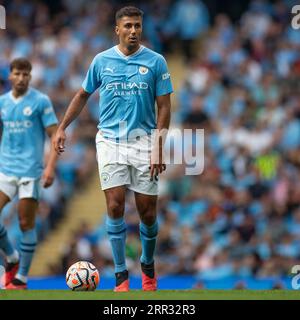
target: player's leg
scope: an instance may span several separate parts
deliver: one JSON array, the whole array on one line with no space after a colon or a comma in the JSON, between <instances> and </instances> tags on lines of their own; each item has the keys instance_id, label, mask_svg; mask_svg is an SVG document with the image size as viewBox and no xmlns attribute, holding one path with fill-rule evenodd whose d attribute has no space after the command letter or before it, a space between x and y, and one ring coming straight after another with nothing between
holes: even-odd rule
<instances>
[{"instance_id":1,"label":"player's leg","mask_svg":"<svg viewBox=\"0 0 300 320\"><path fill-rule=\"evenodd\" d=\"M29 271L35 251L36 246L37 242L37 235L35 227L35 220L36 212L38 207L38 203L37 199L31 198L23 198L19 200L18 210L19 218L19 223L22 234L20 244L20 258L19 267L16 276L6 288L9 289L27 289L27 279Z\"/></svg>"},{"instance_id":2,"label":"player's leg","mask_svg":"<svg viewBox=\"0 0 300 320\"><path fill-rule=\"evenodd\" d=\"M0 221L0 249L2 249L5 255L6 259L5 273L1 279L1 284L5 286L13 279L17 271L19 264L19 254L17 250L13 246L9 239L7 231L3 224ZM7 176L0 172L0 213L5 205L13 199L16 193L17 189L16 178Z\"/></svg>"},{"instance_id":3,"label":"player's leg","mask_svg":"<svg viewBox=\"0 0 300 320\"><path fill-rule=\"evenodd\" d=\"M18 183L18 191L19 199L18 208L19 222L20 228L22 233L20 243L20 258L19 267L16 276L6 288L7 289L23 289L27 288L27 278L34 254L37 242L37 235L35 227L35 219L36 213L38 206L38 200L40 195L41 187L40 183L40 179L19 178Z\"/></svg>"},{"instance_id":4,"label":"player's leg","mask_svg":"<svg viewBox=\"0 0 300 320\"><path fill-rule=\"evenodd\" d=\"M2 249L5 255L6 259L5 273L4 274L1 279L1 286L5 286L9 284L14 277L18 269L19 265L19 256L18 252L13 246L9 239L7 232L7 231L2 223L0 223L0 249ZM7 195L0 191L0 212L1 212L3 208L10 200L10 199Z\"/></svg>"},{"instance_id":5,"label":"player's leg","mask_svg":"<svg viewBox=\"0 0 300 320\"><path fill-rule=\"evenodd\" d=\"M150 164L151 144L151 138L148 136L143 136L137 141L131 144L130 162L133 164L130 170L131 185L127 187L135 192L135 197L137 209L140 216L140 235L142 247L141 263L142 271L142 284L143 290L152 291L156 290L157 284L154 268L154 255L158 230L156 206L157 205L158 185L158 179L151 179L149 164Z\"/></svg>"},{"instance_id":6,"label":"player's leg","mask_svg":"<svg viewBox=\"0 0 300 320\"><path fill-rule=\"evenodd\" d=\"M104 190L106 201L108 213L106 220L106 228L112 250L115 269L116 280L116 284L115 291L121 292L122 291L128 291L129 289L128 273L126 265L125 247L126 245L126 225L124 219L125 196L126 190L125 186L119 186Z\"/></svg>"},{"instance_id":7,"label":"player's leg","mask_svg":"<svg viewBox=\"0 0 300 320\"><path fill-rule=\"evenodd\" d=\"M106 221L106 228L109 240L111 244L115 268L116 282L115 291L128 291L129 289L128 273L126 265L125 249L126 241L126 225L124 221L124 214L126 185L130 184L130 176L128 168L126 164L127 159L126 154L126 147L112 142L106 139L98 132L96 139L97 156L98 160L99 174L101 183L101 187L105 194L108 213Z\"/></svg>"},{"instance_id":8,"label":"player's leg","mask_svg":"<svg viewBox=\"0 0 300 320\"><path fill-rule=\"evenodd\" d=\"M15 251L11 243L8 238L7 232L3 224L0 221L0 247L4 252L8 261L8 262L12 262L11 259L12 257L16 262L18 259L18 257L16 257ZM9 202L10 202L10 198L4 193L1 190L0 193L0 212L1 212L5 205Z\"/></svg>"},{"instance_id":9,"label":"player's leg","mask_svg":"<svg viewBox=\"0 0 300 320\"><path fill-rule=\"evenodd\" d=\"M148 291L153 291L157 289L157 282L155 274L154 263L154 256L155 250L158 231L157 215L156 211L157 199L157 195L149 195L135 192L135 196L137 209L141 219L140 226L140 235L142 247L142 254L140 259L141 263L142 273L142 284L143 290Z\"/></svg>"}]
</instances>

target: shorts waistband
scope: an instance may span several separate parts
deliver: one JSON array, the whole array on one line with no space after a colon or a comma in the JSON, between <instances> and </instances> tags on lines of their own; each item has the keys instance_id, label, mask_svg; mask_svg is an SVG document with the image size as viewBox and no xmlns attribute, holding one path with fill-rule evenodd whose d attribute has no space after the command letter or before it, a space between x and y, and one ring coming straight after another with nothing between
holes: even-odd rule
<instances>
[{"instance_id":1,"label":"shorts waistband","mask_svg":"<svg viewBox=\"0 0 300 320\"><path fill-rule=\"evenodd\" d=\"M100 136L106 140L110 140L109 141L118 143L123 141L125 142L129 141L130 142L138 141L143 137L151 137L151 134L143 135L138 135L134 138L130 139L126 138L121 137L123 138L115 137L117 138L105 137L103 134L100 130L99 130L97 134L102 135Z\"/></svg>"}]
</instances>

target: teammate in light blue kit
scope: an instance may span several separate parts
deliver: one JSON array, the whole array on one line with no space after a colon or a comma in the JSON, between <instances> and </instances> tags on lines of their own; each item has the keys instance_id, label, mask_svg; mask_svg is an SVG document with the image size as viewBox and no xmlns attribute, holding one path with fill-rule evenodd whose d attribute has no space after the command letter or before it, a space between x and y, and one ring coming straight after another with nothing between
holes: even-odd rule
<instances>
[{"instance_id":1,"label":"teammate in light blue kit","mask_svg":"<svg viewBox=\"0 0 300 320\"><path fill-rule=\"evenodd\" d=\"M4 226L0 222L0 247L4 252L7 258L6 271L2 280L6 289L27 289L27 277L35 250L37 239L35 228L35 215L38 205L41 184L47 188L53 183L55 166L57 156L55 152L51 152L45 171L43 167L45 132L51 139L57 128L57 121L52 104L48 96L29 86L32 66L27 59L19 58L11 62L9 78L13 89L0 97L0 112L3 125L0 154L0 210L17 195L19 199L18 210L20 227L22 234L20 248L20 255L10 242Z\"/></svg>"},{"instance_id":2,"label":"teammate in light blue kit","mask_svg":"<svg viewBox=\"0 0 300 320\"><path fill-rule=\"evenodd\" d=\"M142 20L143 12L134 7L125 7L116 12L116 33L119 38L119 44L110 49L96 55L91 64L81 88L71 102L61 123L58 128L54 141L55 148L58 154L64 151L66 138L65 129L78 115L86 103L89 97L95 90L99 89L100 99L100 112L99 131L96 138L99 171L101 186L105 193L108 212L106 224L107 231L112 248L115 267L116 282L115 291L120 292L129 290L128 272L125 261L126 224L124 220L125 193L127 188L134 191L137 209L141 219L140 228L140 234L142 246L142 255L140 259L142 271L142 289L148 291L153 291L157 289L157 282L154 269L154 256L158 227L156 216L156 209L158 189L157 185L158 175L166 169L162 156L163 144L170 120L170 95L173 91L166 62L162 56L140 44L142 29ZM152 142L150 135L154 129L161 130L160 135L155 132ZM157 105L157 116L155 110L155 101Z\"/></svg>"}]
</instances>

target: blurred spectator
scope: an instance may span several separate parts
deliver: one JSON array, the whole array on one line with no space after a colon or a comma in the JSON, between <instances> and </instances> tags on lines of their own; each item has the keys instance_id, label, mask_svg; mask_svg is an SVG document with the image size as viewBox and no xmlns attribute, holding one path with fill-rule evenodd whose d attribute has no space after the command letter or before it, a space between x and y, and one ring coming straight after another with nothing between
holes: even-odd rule
<instances>
[{"instance_id":1,"label":"blurred spectator","mask_svg":"<svg viewBox=\"0 0 300 320\"><path fill-rule=\"evenodd\" d=\"M176 42L176 38L177 39L181 40L181 48L183 49L184 57L188 60L196 56L196 49L194 46L196 38L197 40L206 31L209 25L209 13L206 6L202 1L198 0L178 0L172 8L171 6L170 14L164 29L164 33L165 37L169 38L169 42Z\"/></svg>"}]
</instances>

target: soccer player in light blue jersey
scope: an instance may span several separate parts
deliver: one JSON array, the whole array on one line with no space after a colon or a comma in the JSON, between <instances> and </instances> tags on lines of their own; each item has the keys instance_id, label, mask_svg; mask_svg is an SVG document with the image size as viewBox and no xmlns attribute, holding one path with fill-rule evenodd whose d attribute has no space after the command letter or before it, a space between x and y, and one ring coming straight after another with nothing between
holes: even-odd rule
<instances>
[{"instance_id":1,"label":"soccer player in light blue jersey","mask_svg":"<svg viewBox=\"0 0 300 320\"><path fill-rule=\"evenodd\" d=\"M0 111L3 127L0 152L0 210L17 195L19 199L18 206L19 223L22 234L20 244L20 253L14 248L9 239L5 228L0 222L0 247L6 255L6 271L2 280L6 289L27 289L27 278L37 242L37 236L35 228L35 219L41 186L47 188L53 183L55 166L57 155L54 150L50 154L46 168L43 167L45 133L52 139L57 128L57 121L52 104L48 96L29 86L32 66L27 59L19 58L11 61L9 79L12 86L12 90L0 96Z\"/></svg>"},{"instance_id":2,"label":"soccer player in light blue jersey","mask_svg":"<svg viewBox=\"0 0 300 320\"><path fill-rule=\"evenodd\" d=\"M106 222L107 233L111 244L115 268L116 282L115 291L120 292L129 290L128 272L125 259L126 225L124 219L124 212L126 188L134 191L137 209L141 220L140 225L140 235L142 246L142 254L140 259L142 272L142 289L148 291L153 291L157 289L157 282L154 267L154 257L158 228L156 208L158 191L158 175L163 172L166 168L162 155L163 144L170 120L170 94L173 92L166 61L161 55L141 45L142 23L143 12L134 7L125 7L116 12L116 24L115 31L119 39L118 45L96 55L91 64L81 88L72 100L61 123L58 128L54 141L54 146L58 154L64 151L66 138L65 129L78 115L93 92L99 90L100 100L99 104L100 110L99 131L96 137L96 143L101 186L105 193L108 215ZM155 101L157 105L157 113L155 107Z\"/></svg>"}]
</instances>

